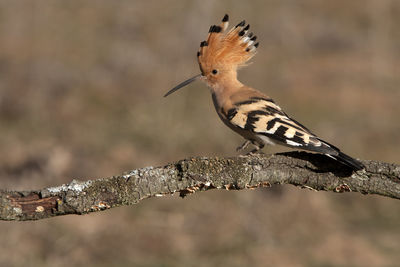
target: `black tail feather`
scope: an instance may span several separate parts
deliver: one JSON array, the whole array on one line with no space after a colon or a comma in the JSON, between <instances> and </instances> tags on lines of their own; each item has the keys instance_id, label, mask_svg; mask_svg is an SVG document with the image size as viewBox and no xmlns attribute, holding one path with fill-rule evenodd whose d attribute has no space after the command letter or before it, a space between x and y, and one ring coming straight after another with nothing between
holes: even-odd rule
<instances>
[{"instance_id":1,"label":"black tail feather","mask_svg":"<svg viewBox=\"0 0 400 267\"><path fill-rule=\"evenodd\" d=\"M326 155L328 156L351 168L356 171L364 169L365 167L362 163L355 159L339 151L338 154L339 155Z\"/></svg>"}]
</instances>

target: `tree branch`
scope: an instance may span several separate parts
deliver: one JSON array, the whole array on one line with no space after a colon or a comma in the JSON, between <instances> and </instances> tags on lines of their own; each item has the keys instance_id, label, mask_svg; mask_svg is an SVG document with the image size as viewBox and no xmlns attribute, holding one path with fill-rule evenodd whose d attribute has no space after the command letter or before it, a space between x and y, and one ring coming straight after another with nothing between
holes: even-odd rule
<instances>
[{"instance_id":1,"label":"tree branch","mask_svg":"<svg viewBox=\"0 0 400 267\"><path fill-rule=\"evenodd\" d=\"M35 220L69 214L85 214L118 206L135 204L144 199L179 192L181 197L194 192L215 189L239 190L248 188L267 187L276 184L289 184L311 189L338 192L359 192L365 194L376 194L393 198L400 199L400 165L363 160L366 169L355 173L333 160L321 155L302 152L290 152L280 154L243 156L228 158L207 158L203 157L186 159L161 167L148 167L131 171L117 176L82 182L74 180L69 184L32 191L0 191L0 220Z\"/></svg>"}]
</instances>

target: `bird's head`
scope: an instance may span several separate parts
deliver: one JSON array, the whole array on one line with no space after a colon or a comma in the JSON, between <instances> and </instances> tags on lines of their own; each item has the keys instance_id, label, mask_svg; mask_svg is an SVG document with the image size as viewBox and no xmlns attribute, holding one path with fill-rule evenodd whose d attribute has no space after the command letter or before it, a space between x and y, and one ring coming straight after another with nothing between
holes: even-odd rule
<instances>
[{"instance_id":1,"label":"bird's head","mask_svg":"<svg viewBox=\"0 0 400 267\"><path fill-rule=\"evenodd\" d=\"M220 26L214 25L210 27L208 36L206 41L201 42L199 51L197 52L197 56L201 74L195 76L183 82L169 91L165 96L167 96L172 93L194 81L199 79L204 81L209 87L213 88L224 82L227 79L236 79L237 71L239 67L245 66L248 61L255 55L258 43L255 43L257 37L251 33L248 32L250 25L246 25L244 20L231 29L227 32L225 32L228 27L229 21L229 16L225 15Z\"/></svg>"}]
</instances>

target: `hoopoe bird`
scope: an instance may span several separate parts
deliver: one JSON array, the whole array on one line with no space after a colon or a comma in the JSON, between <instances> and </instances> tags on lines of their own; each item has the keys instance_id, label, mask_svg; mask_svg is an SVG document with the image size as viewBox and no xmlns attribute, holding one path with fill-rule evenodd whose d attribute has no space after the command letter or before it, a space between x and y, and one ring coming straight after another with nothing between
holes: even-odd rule
<instances>
[{"instance_id":1,"label":"hoopoe bird","mask_svg":"<svg viewBox=\"0 0 400 267\"><path fill-rule=\"evenodd\" d=\"M236 150L244 150L251 142L256 148L251 152L256 152L265 146L277 144L323 154L338 161L354 170L360 170L364 168L362 163L343 153L336 147L322 140L301 124L287 115L270 97L256 90L241 83L237 78L237 70L253 57L259 44L255 35L249 31L250 24L246 24L244 20L225 33L228 26L229 16L225 14L220 25L211 25L206 41L201 42L197 57L201 73L181 83L166 93L165 97L196 80L203 80L210 89L215 108L221 120L230 128L245 138L246 142Z\"/></svg>"}]
</instances>

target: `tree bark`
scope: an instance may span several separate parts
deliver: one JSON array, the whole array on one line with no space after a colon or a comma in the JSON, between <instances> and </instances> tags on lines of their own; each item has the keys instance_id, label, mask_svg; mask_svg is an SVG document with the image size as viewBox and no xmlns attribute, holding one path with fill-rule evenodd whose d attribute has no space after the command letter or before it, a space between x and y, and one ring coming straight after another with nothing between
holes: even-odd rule
<instances>
[{"instance_id":1,"label":"tree bark","mask_svg":"<svg viewBox=\"0 0 400 267\"><path fill-rule=\"evenodd\" d=\"M118 206L135 204L144 199L152 197L157 197L178 192L183 197L194 192L215 189L240 190L249 188L268 187L278 184L289 184L311 189L338 192L359 192L363 194L374 194L400 199L400 165L365 160L361 162L366 166L365 170L353 172L341 164L322 155L303 152L289 152L280 154L266 155L262 154L225 158L214 157L210 158L202 157L186 159L160 167L149 167L133 170L117 176L85 181L73 180L70 184L30 191L10 191L0 190L0 219L21 221L42 219L57 216L71 214L85 214L112 208Z\"/></svg>"}]
</instances>

